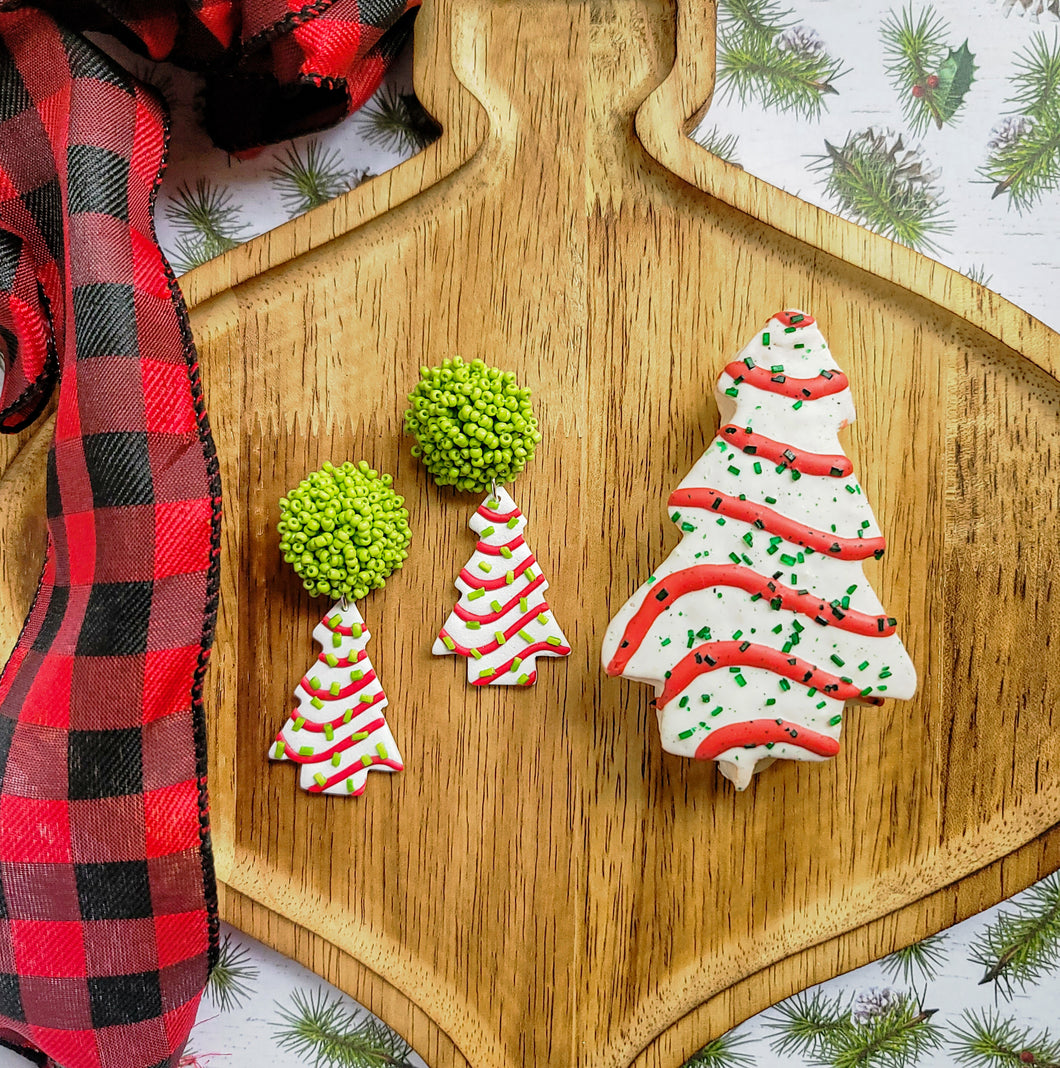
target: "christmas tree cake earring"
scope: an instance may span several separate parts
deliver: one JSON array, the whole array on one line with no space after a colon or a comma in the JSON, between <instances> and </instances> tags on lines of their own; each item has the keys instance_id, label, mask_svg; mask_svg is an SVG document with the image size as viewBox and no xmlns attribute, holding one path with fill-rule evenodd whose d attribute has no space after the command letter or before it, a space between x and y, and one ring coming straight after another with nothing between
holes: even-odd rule
<instances>
[{"instance_id":1,"label":"christmas tree cake earring","mask_svg":"<svg viewBox=\"0 0 1060 1068\"><path fill-rule=\"evenodd\" d=\"M269 757L301 764L300 787L310 792L355 797L365 790L368 770L403 771L401 756L382 712L388 702L365 649L370 637L360 613L351 601L384 586L386 578L405 561L411 536L403 500L392 488L390 475L380 475L364 461L336 466L326 463L280 500L280 549L311 594L333 597L337 602L314 630L314 638L323 651L295 689L298 704L277 736Z\"/></svg>"},{"instance_id":2,"label":"christmas tree cake earring","mask_svg":"<svg viewBox=\"0 0 1060 1068\"><path fill-rule=\"evenodd\" d=\"M718 761L721 772L742 791L756 773L777 759L820 760L838 753L840 725L848 704L881 704L886 697L910 699L916 690L916 672L890 618L864 576L862 561L883 555L885 542L836 434L856 417L846 376L835 363L813 318L801 311L778 312L720 376L716 389L722 425L713 442L669 499L670 518L682 531L682 541L612 619L602 646L606 673L655 685L662 748L677 755Z\"/></svg>"},{"instance_id":3,"label":"christmas tree cake earring","mask_svg":"<svg viewBox=\"0 0 1060 1068\"><path fill-rule=\"evenodd\" d=\"M527 521L502 485L513 480L529 462L541 437L531 409L529 390L516 385L514 374L486 366L480 359L467 363L455 356L436 368L423 368L405 416L405 429L417 439L412 454L420 458L438 485L487 495L468 524L478 537L474 553L455 581L461 596L433 644L434 655L460 655L467 659L468 681L475 685L532 685L537 679L536 660L539 656L566 657L571 649L545 598L548 584L523 534Z\"/></svg>"}]
</instances>

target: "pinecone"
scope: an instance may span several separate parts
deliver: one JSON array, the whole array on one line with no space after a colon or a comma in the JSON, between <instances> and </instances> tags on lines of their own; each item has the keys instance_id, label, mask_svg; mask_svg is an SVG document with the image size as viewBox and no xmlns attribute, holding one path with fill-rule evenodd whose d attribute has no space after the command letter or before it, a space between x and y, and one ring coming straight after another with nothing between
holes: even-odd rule
<instances>
[{"instance_id":1,"label":"pinecone","mask_svg":"<svg viewBox=\"0 0 1060 1068\"><path fill-rule=\"evenodd\" d=\"M1036 22L1040 20L1040 15L1047 14L1060 19L1060 0L1003 0L1005 15L1008 16L1016 9L1020 15L1026 15Z\"/></svg>"},{"instance_id":2,"label":"pinecone","mask_svg":"<svg viewBox=\"0 0 1060 1068\"><path fill-rule=\"evenodd\" d=\"M818 56L825 52L824 41L814 29L805 24L798 24L787 29L777 39L778 46L781 50L807 56Z\"/></svg>"},{"instance_id":3,"label":"pinecone","mask_svg":"<svg viewBox=\"0 0 1060 1068\"><path fill-rule=\"evenodd\" d=\"M988 142L988 148L992 150L1004 149L1017 142L1030 133L1034 125L1033 121L1029 116L1006 117L991 130L991 136Z\"/></svg>"},{"instance_id":4,"label":"pinecone","mask_svg":"<svg viewBox=\"0 0 1060 1068\"><path fill-rule=\"evenodd\" d=\"M895 991L889 988L870 988L858 994L852 1009L852 1018L857 1024L864 1025L885 1014L897 1004L898 998Z\"/></svg>"}]
</instances>

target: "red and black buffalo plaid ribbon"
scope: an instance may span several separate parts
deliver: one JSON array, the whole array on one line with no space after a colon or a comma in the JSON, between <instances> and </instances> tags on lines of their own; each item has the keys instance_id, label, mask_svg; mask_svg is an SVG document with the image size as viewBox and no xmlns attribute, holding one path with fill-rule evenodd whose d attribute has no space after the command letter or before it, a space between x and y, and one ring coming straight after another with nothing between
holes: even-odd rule
<instances>
[{"instance_id":1,"label":"red and black buffalo plaid ribbon","mask_svg":"<svg viewBox=\"0 0 1060 1068\"><path fill-rule=\"evenodd\" d=\"M157 245L151 215L166 152L167 120L159 100L78 35L39 10L0 5L0 431L17 431L37 418L58 382L55 434L47 469L48 552L39 590L15 650L0 677L0 1041L53 1068L159 1068L178 1064L217 950L217 908L209 836L202 682L217 613L221 489L186 312L176 282ZM288 106L254 111L250 136L230 138L231 147L247 147L302 127L307 112L319 123L345 112L373 91L410 0L318 3L296 10L270 0L253 3L110 0L76 8L77 24L117 28L151 54L214 67L214 91L257 81Z\"/></svg>"}]
</instances>

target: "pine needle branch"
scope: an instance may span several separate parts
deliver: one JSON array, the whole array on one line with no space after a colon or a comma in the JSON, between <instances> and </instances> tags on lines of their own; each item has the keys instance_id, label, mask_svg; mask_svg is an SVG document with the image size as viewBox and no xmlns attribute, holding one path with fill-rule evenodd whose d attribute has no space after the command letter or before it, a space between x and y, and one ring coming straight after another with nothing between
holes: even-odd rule
<instances>
[{"instance_id":1,"label":"pine needle branch","mask_svg":"<svg viewBox=\"0 0 1060 1068\"><path fill-rule=\"evenodd\" d=\"M970 1010L963 1013L961 1025L954 1025L952 1037L953 1054L958 1064L978 1068L1023 1068L1028 1065L1044 1068L1060 1068L1060 1043L1047 1031L1035 1032L1018 1024L1014 1018L1003 1018L993 1012L976 1013Z\"/></svg>"},{"instance_id":2,"label":"pine needle branch","mask_svg":"<svg viewBox=\"0 0 1060 1068\"><path fill-rule=\"evenodd\" d=\"M253 983L258 979L259 971L250 961L250 952L246 947L233 943L231 935L226 935L220 945L218 959L207 983L206 992L211 1001L223 1012L243 1005L252 993Z\"/></svg>"},{"instance_id":3,"label":"pine needle branch","mask_svg":"<svg viewBox=\"0 0 1060 1068\"><path fill-rule=\"evenodd\" d=\"M411 1047L381 1021L369 1014L349 1008L337 997L331 998L323 989L312 993L294 991L291 1007L280 1006L275 1039L279 1047L309 1060L315 1068L410 1068Z\"/></svg>"},{"instance_id":4,"label":"pine needle branch","mask_svg":"<svg viewBox=\"0 0 1060 1068\"><path fill-rule=\"evenodd\" d=\"M294 217L333 200L353 187L355 183L354 175L343 166L340 154L334 149L325 149L317 138L312 138L304 144L304 151L292 144L287 148L286 153L269 171L270 181L277 190L288 214Z\"/></svg>"},{"instance_id":5,"label":"pine needle branch","mask_svg":"<svg viewBox=\"0 0 1060 1068\"><path fill-rule=\"evenodd\" d=\"M686 1061L682 1068L752 1068L756 1063L755 1059L742 1051L741 1047L746 1044L746 1038L732 1031L707 1043Z\"/></svg>"},{"instance_id":6,"label":"pine needle branch","mask_svg":"<svg viewBox=\"0 0 1060 1068\"><path fill-rule=\"evenodd\" d=\"M723 99L737 98L743 106L755 97L767 109L814 118L824 109L824 97L838 93L833 83L846 72L841 62L830 55L815 32L801 25L770 35L757 31L719 36L717 64L717 82Z\"/></svg>"},{"instance_id":7,"label":"pine needle branch","mask_svg":"<svg viewBox=\"0 0 1060 1068\"><path fill-rule=\"evenodd\" d=\"M941 191L936 182L938 172L932 172L919 149L907 148L900 135L871 129L849 135L840 148L825 141L826 153L813 159L808 168L823 174L822 183L826 193L841 215L901 244L924 252L939 252L936 236L951 232L954 226L944 210Z\"/></svg>"},{"instance_id":8,"label":"pine needle branch","mask_svg":"<svg viewBox=\"0 0 1060 1068\"><path fill-rule=\"evenodd\" d=\"M691 135L693 141L701 147L725 162L742 169L736 158L736 150L738 146L738 136L731 134L722 134L716 126L709 129L697 128Z\"/></svg>"},{"instance_id":9,"label":"pine needle branch","mask_svg":"<svg viewBox=\"0 0 1060 1068\"><path fill-rule=\"evenodd\" d=\"M973 264L962 272L967 277L974 282L985 287L989 286L993 278L993 274L988 271L985 263Z\"/></svg>"},{"instance_id":10,"label":"pine needle branch","mask_svg":"<svg viewBox=\"0 0 1060 1068\"><path fill-rule=\"evenodd\" d=\"M830 1049L840 1034L851 1027L851 1014L841 994L833 1000L818 990L811 994L805 992L790 998L776 1007L777 1016L764 1018L765 1026L776 1035L770 1041L771 1048L780 1055L797 1055L817 1059Z\"/></svg>"},{"instance_id":11,"label":"pine needle branch","mask_svg":"<svg viewBox=\"0 0 1060 1068\"><path fill-rule=\"evenodd\" d=\"M1051 45L1043 33L1037 33L1024 51L1018 54L1012 79L1014 90L1007 102L1014 110L994 128L988 145L989 155L979 172L986 181L994 185L993 198L1007 194L1009 205L1021 213L1037 204L1044 195L1060 188L1060 44L1055 33Z\"/></svg>"},{"instance_id":12,"label":"pine needle branch","mask_svg":"<svg viewBox=\"0 0 1060 1068\"><path fill-rule=\"evenodd\" d=\"M416 153L425 148L439 137L442 131L440 124L427 112L414 94L401 92L392 86L386 86L360 113L359 124L366 139L369 143L389 151Z\"/></svg>"},{"instance_id":13,"label":"pine needle branch","mask_svg":"<svg viewBox=\"0 0 1060 1068\"><path fill-rule=\"evenodd\" d=\"M970 959L986 968L980 984L995 983L1005 996L1011 996L1014 987L1023 988L1060 967L1060 873L1056 873L1030 889L1011 911L1003 911L987 929Z\"/></svg>"},{"instance_id":14,"label":"pine needle branch","mask_svg":"<svg viewBox=\"0 0 1060 1068\"><path fill-rule=\"evenodd\" d=\"M750 38L770 41L794 25L793 12L785 8L776 0L719 0L717 11L718 34L724 38L731 40Z\"/></svg>"},{"instance_id":15,"label":"pine needle branch","mask_svg":"<svg viewBox=\"0 0 1060 1068\"><path fill-rule=\"evenodd\" d=\"M172 257L174 268L180 273L199 265L237 246L247 239L247 225L242 221L240 210L227 189L213 184L206 179L199 178L193 188L183 183L165 209L166 217L177 233L175 253Z\"/></svg>"},{"instance_id":16,"label":"pine needle branch","mask_svg":"<svg viewBox=\"0 0 1060 1068\"><path fill-rule=\"evenodd\" d=\"M957 115L974 80L975 64L966 42L957 49L948 44L949 25L928 5L917 16L910 6L899 13L892 11L883 22L880 32L884 47L885 68L901 103L907 121L915 134L923 134L932 124L940 129Z\"/></svg>"},{"instance_id":17,"label":"pine needle branch","mask_svg":"<svg viewBox=\"0 0 1060 1068\"><path fill-rule=\"evenodd\" d=\"M942 935L933 935L921 941L900 949L889 955L881 962L884 970L895 982L901 981L906 985L913 986L919 980L926 982L936 979L947 956L944 949L945 939Z\"/></svg>"}]
</instances>

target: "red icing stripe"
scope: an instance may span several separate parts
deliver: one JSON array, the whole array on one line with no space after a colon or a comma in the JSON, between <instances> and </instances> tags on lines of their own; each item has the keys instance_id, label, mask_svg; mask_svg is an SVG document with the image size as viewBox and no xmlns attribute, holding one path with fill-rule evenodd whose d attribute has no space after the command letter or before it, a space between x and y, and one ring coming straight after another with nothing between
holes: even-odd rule
<instances>
[{"instance_id":1,"label":"red icing stripe","mask_svg":"<svg viewBox=\"0 0 1060 1068\"><path fill-rule=\"evenodd\" d=\"M838 740L786 720L774 719L755 719L728 725L710 732L697 748L695 757L702 760L712 759L726 751L738 747L743 748L780 742L797 746L822 757L833 757L840 749Z\"/></svg>"},{"instance_id":2,"label":"red icing stripe","mask_svg":"<svg viewBox=\"0 0 1060 1068\"><path fill-rule=\"evenodd\" d=\"M521 600L544 583L544 576L540 573L531 583L505 603L499 611L492 611L487 614L477 614L465 608L458 602L454 607L455 614L464 621L477 621L481 623L491 623L501 618L508 612Z\"/></svg>"},{"instance_id":3,"label":"red icing stripe","mask_svg":"<svg viewBox=\"0 0 1060 1068\"><path fill-rule=\"evenodd\" d=\"M460 572L459 577L469 586L475 589L495 590L503 587L508 584L505 576L495 579L483 579L474 575L469 569L465 568ZM535 558L532 553L513 570L514 578L518 578L526 569L535 563Z\"/></svg>"},{"instance_id":4,"label":"red icing stripe","mask_svg":"<svg viewBox=\"0 0 1060 1068\"><path fill-rule=\"evenodd\" d=\"M385 698L385 694L380 690L370 702L361 702L348 711L352 713L349 720L345 720L346 712L327 722L315 722L307 719L296 709L291 714L292 721L297 718L305 719L299 731L307 731L319 733L324 733L325 727L330 725L333 729L346 725L359 715L381 703Z\"/></svg>"},{"instance_id":5,"label":"red icing stripe","mask_svg":"<svg viewBox=\"0 0 1060 1068\"><path fill-rule=\"evenodd\" d=\"M329 618L325 617L322 621L327 628L333 632L344 636L353 637L352 627L341 624L332 625ZM364 639L367 643L371 636L366 626L362 622L361 627L361 634L359 637Z\"/></svg>"},{"instance_id":6,"label":"red icing stripe","mask_svg":"<svg viewBox=\"0 0 1060 1068\"><path fill-rule=\"evenodd\" d=\"M775 313L772 317L786 327L792 326L798 328L809 326L815 323L814 317L806 313L795 310L790 311L783 311Z\"/></svg>"},{"instance_id":7,"label":"red icing stripe","mask_svg":"<svg viewBox=\"0 0 1060 1068\"><path fill-rule=\"evenodd\" d=\"M852 475L853 467L850 459L841 454L820 454L798 449L788 444L769 438L733 424L727 424L719 429L719 435L729 440L746 453L796 470L803 474L842 477Z\"/></svg>"},{"instance_id":8,"label":"red icing stripe","mask_svg":"<svg viewBox=\"0 0 1060 1068\"><path fill-rule=\"evenodd\" d=\"M330 759L335 753L341 753L366 739L356 735L371 734L385 725L385 719L380 717L330 748L308 755L301 755L294 749L288 739L284 738L282 730L275 739L285 744L284 756L294 762L302 764L323 762Z\"/></svg>"},{"instance_id":9,"label":"red icing stripe","mask_svg":"<svg viewBox=\"0 0 1060 1068\"><path fill-rule=\"evenodd\" d=\"M521 517L521 512L516 508L508 513L501 513L490 509L483 505L477 509L477 513L484 518L494 523L506 523L512 519Z\"/></svg>"},{"instance_id":10,"label":"red icing stripe","mask_svg":"<svg viewBox=\"0 0 1060 1068\"><path fill-rule=\"evenodd\" d=\"M669 507L689 507L698 508L750 523L760 522L762 529L793 543L798 544L843 560L864 560L871 556L880 557L887 545L883 536L870 538L846 538L798 523L764 505L729 495L710 487L677 489L668 500Z\"/></svg>"},{"instance_id":11,"label":"red icing stripe","mask_svg":"<svg viewBox=\"0 0 1060 1068\"><path fill-rule=\"evenodd\" d=\"M883 704L883 697L861 697L861 692L855 684L844 682L841 678L802 659L767 646L749 642L723 641L704 643L693 650L674 666L655 705L660 709L703 674L731 666L746 666L766 669L807 687L815 687L823 696L843 701L857 699L873 704Z\"/></svg>"},{"instance_id":12,"label":"red icing stripe","mask_svg":"<svg viewBox=\"0 0 1060 1068\"><path fill-rule=\"evenodd\" d=\"M315 781L307 788L307 792L320 793L329 787L352 777L359 767L366 771L373 767L383 765L397 771L404 771L404 765L393 758L381 758L376 755L371 757L371 765L366 766L360 762L325 779L323 786ZM367 786L367 778L366 776L360 787L350 792L350 796L360 796L365 790Z\"/></svg>"},{"instance_id":13,"label":"red icing stripe","mask_svg":"<svg viewBox=\"0 0 1060 1068\"><path fill-rule=\"evenodd\" d=\"M502 632L506 640L511 638L529 621L533 619L539 614L549 611L548 603L543 601L533 608ZM443 626L439 633L439 637L443 639L447 637L454 641L454 649L449 651L468 657L473 655L471 648L456 642ZM494 651L499 648L501 643L495 639L486 645L476 647L477 651L483 655Z\"/></svg>"},{"instance_id":14,"label":"red icing stripe","mask_svg":"<svg viewBox=\"0 0 1060 1068\"><path fill-rule=\"evenodd\" d=\"M659 580L649 590L640 607L625 628L618 650L605 669L613 677L621 674L658 617L678 599L688 593L717 586L740 588L752 595L757 594L780 609L796 612L814 619L817 623L864 636L881 637L895 633L896 622L885 616L872 616L854 609L845 609L828 603L813 594L801 592L760 574L749 567L727 564L723 565L699 565L678 571Z\"/></svg>"},{"instance_id":15,"label":"red icing stripe","mask_svg":"<svg viewBox=\"0 0 1060 1068\"><path fill-rule=\"evenodd\" d=\"M478 551L488 555L497 556L502 555L502 550L506 549L513 551L523 546L525 542L522 536L518 536L509 542L502 545L490 545L483 541L479 541L476 547Z\"/></svg>"},{"instance_id":16,"label":"red icing stripe","mask_svg":"<svg viewBox=\"0 0 1060 1068\"><path fill-rule=\"evenodd\" d=\"M348 657L336 658L336 663L333 665L328 664L327 659L328 653L322 651L318 657L318 661L330 667L333 666L337 668L346 667L351 667L367 656L367 649L362 649L357 652L356 656L351 659Z\"/></svg>"},{"instance_id":17,"label":"red icing stripe","mask_svg":"<svg viewBox=\"0 0 1060 1068\"><path fill-rule=\"evenodd\" d=\"M539 642L528 646L518 654L518 658L524 661L531 655L546 654L559 657L569 655L571 648L564 646L553 646L545 642ZM473 679L472 684L478 686L491 684L505 674L511 672L515 657L499 666L491 676ZM538 676L535 669L528 677L527 686L532 685Z\"/></svg>"},{"instance_id":18,"label":"red icing stripe","mask_svg":"<svg viewBox=\"0 0 1060 1068\"><path fill-rule=\"evenodd\" d=\"M726 366L725 371L738 383L742 381L762 390L799 400L815 400L838 393L848 388L849 383L846 375L838 369L828 370L811 378L796 378L780 373L771 372L768 368L756 365L750 366L741 361L734 361Z\"/></svg>"}]
</instances>

